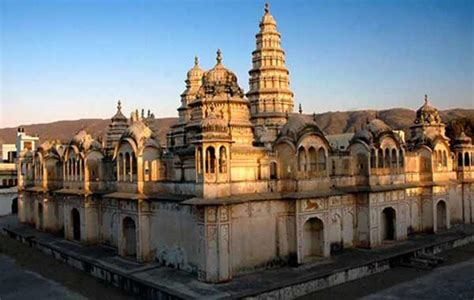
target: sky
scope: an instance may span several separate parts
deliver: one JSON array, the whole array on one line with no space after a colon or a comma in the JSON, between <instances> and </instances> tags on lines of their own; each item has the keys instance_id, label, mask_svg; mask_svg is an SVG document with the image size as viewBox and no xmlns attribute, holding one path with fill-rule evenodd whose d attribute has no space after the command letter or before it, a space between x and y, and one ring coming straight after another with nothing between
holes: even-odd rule
<instances>
[{"instance_id":1,"label":"sky","mask_svg":"<svg viewBox=\"0 0 474 300\"><path fill-rule=\"evenodd\" d=\"M198 56L204 70L214 67L217 48L222 50L224 65L237 74L240 86L247 92L252 52L255 48L255 37L265 1L207 0L172 1L126 0L35 0L0 0L0 128L59 120L90 118L109 118L114 114L117 100L122 99L124 111L128 116L132 109L151 109L157 117L176 117L186 73L193 64L194 56ZM365 109L382 109L401 107L415 109L421 105L425 93L437 108L474 108L474 1L454 0L437 1L415 0L386 1L382 0L270 0L270 11L277 21L290 75L290 86L295 94L295 110L300 102L305 113Z\"/></svg>"}]
</instances>

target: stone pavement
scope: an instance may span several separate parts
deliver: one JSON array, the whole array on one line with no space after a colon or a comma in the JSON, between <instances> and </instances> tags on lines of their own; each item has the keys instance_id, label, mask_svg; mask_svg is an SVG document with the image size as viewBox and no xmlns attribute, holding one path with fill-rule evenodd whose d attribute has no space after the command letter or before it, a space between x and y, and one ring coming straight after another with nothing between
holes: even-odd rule
<instances>
[{"instance_id":1,"label":"stone pavement","mask_svg":"<svg viewBox=\"0 0 474 300\"><path fill-rule=\"evenodd\" d=\"M104 246L89 246L65 240L47 233L40 232L28 226L17 224L10 219L0 218L0 227L9 227L7 233L24 239L44 252L52 251L54 256L65 261L70 264L74 261L73 265L81 261L81 268L94 276L105 280L127 290L141 290L145 287L169 295L180 298L211 298L215 299L251 297L276 297L283 298L300 296L313 291L379 272L387 269L395 262L405 256L427 248L453 246L459 241L474 241L474 226L464 226L455 228L440 234L423 234L412 236L407 240L387 245L381 248L369 250L361 249L347 249L341 254L307 265L296 267L288 266L269 270L259 271L249 274L236 277L228 283L216 284L208 284L198 281L195 276L184 272L161 266L155 263L143 264L118 257L116 249ZM140 292L141 296L154 297L148 290L146 293ZM136 284L132 289L130 282Z\"/></svg>"},{"instance_id":2,"label":"stone pavement","mask_svg":"<svg viewBox=\"0 0 474 300\"><path fill-rule=\"evenodd\" d=\"M370 295L361 299L367 300L390 299L438 299L443 300L448 299L452 300L459 299L474 300L474 258L458 264L437 268L436 271L417 279L399 284L392 287Z\"/></svg>"},{"instance_id":3,"label":"stone pavement","mask_svg":"<svg viewBox=\"0 0 474 300\"><path fill-rule=\"evenodd\" d=\"M45 278L38 274L17 265L14 260L7 256L0 254L0 299L5 300L25 299L46 300L53 299L78 300L87 299L82 296L64 287L58 283L49 279Z\"/></svg>"}]
</instances>

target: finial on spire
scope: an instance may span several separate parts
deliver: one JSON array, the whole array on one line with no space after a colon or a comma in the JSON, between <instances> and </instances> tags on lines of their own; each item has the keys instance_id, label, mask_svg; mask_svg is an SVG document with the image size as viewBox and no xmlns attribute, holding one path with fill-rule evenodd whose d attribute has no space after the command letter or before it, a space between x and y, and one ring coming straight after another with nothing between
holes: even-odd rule
<instances>
[{"instance_id":1,"label":"finial on spire","mask_svg":"<svg viewBox=\"0 0 474 300\"><path fill-rule=\"evenodd\" d=\"M303 112L302 106L300 102L299 104L299 113L302 114Z\"/></svg>"},{"instance_id":2,"label":"finial on spire","mask_svg":"<svg viewBox=\"0 0 474 300\"><path fill-rule=\"evenodd\" d=\"M428 97L426 93L424 99L425 104L428 104Z\"/></svg>"},{"instance_id":3,"label":"finial on spire","mask_svg":"<svg viewBox=\"0 0 474 300\"><path fill-rule=\"evenodd\" d=\"M266 1L264 11L266 15L267 13L268 15L269 11L270 6L268 2L267 3Z\"/></svg>"},{"instance_id":4,"label":"finial on spire","mask_svg":"<svg viewBox=\"0 0 474 300\"><path fill-rule=\"evenodd\" d=\"M198 66L199 64L199 60L198 56L195 56L194 62L195 66Z\"/></svg>"},{"instance_id":5,"label":"finial on spire","mask_svg":"<svg viewBox=\"0 0 474 300\"><path fill-rule=\"evenodd\" d=\"M219 48L217 51L217 55L216 59L218 64L220 64L222 62L222 58L221 51Z\"/></svg>"},{"instance_id":6,"label":"finial on spire","mask_svg":"<svg viewBox=\"0 0 474 300\"><path fill-rule=\"evenodd\" d=\"M117 106L117 110L120 111L121 111L122 108L121 101L122 100L118 100Z\"/></svg>"}]
</instances>

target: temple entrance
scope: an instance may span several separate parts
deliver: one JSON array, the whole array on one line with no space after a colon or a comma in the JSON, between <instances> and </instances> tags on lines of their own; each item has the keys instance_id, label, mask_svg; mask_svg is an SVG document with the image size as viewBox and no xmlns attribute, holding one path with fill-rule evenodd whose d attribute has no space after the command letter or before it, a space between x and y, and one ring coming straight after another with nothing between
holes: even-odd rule
<instances>
[{"instance_id":1,"label":"temple entrance","mask_svg":"<svg viewBox=\"0 0 474 300\"><path fill-rule=\"evenodd\" d=\"M447 216L446 203L442 200L438 202L436 206L437 216L437 228L438 232L440 230L447 229Z\"/></svg>"},{"instance_id":2,"label":"temple entrance","mask_svg":"<svg viewBox=\"0 0 474 300\"><path fill-rule=\"evenodd\" d=\"M11 206L11 214L17 214L18 212L18 198L14 198L12 201Z\"/></svg>"},{"instance_id":3,"label":"temple entrance","mask_svg":"<svg viewBox=\"0 0 474 300\"><path fill-rule=\"evenodd\" d=\"M38 203L38 225L39 229L43 229L43 205L42 203Z\"/></svg>"},{"instance_id":4,"label":"temple entrance","mask_svg":"<svg viewBox=\"0 0 474 300\"><path fill-rule=\"evenodd\" d=\"M136 240L136 227L135 222L132 218L128 217L126 217L123 221L123 232L125 249L124 254L126 256L136 256L137 241Z\"/></svg>"},{"instance_id":5,"label":"temple entrance","mask_svg":"<svg viewBox=\"0 0 474 300\"><path fill-rule=\"evenodd\" d=\"M80 229L81 224L80 219L80 214L79 212L75 207L71 212L72 227L73 231L73 239L79 241L81 240L81 227Z\"/></svg>"},{"instance_id":6,"label":"temple entrance","mask_svg":"<svg viewBox=\"0 0 474 300\"><path fill-rule=\"evenodd\" d=\"M390 207L386 208L382 211L381 229L382 237L382 241L387 240L395 240L396 236L395 237L396 221L396 214L394 209Z\"/></svg>"},{"instance_id":7,"label":"temple entrance","mask_svg":"<svg viewBox=\"0 0 474 300\"><path fill-rule=\"evenodd\" d=\"M306 221L303 227L303 258L309 257L320 256L324 256L324 227L323 223L319 218L313 217Z\"/></svg>"}]
</instances>

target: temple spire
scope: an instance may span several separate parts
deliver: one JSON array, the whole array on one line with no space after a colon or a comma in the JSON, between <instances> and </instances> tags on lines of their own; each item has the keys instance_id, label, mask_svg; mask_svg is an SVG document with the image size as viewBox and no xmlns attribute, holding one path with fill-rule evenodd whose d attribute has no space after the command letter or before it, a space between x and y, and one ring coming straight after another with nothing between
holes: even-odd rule
<instances>
[{"instance_id":1,"label":"temple spire","mask_svg":"<svg viewBox=\"0 0 474 300\"><path fill-rule=\"evenodd\" d=\"M255 49L252 53L252 68L249 72L250 77L249 82L249 92L246 94L251 106L251 120L254 126L257 142L270 139L275 139L278 134L279 130L287 121L286 115L294 111L294 105L293 93L290 88L289 72L285 65L286 60L284 51L281 46L281 36L277 29L277 24L275 19L270 13L270 5L266 3L264 9L264 13L259 24L260 29L256 35L256 45Z\"/></svg>"},{"instance_id":2,"label":"temple spire","mask_svg":"<svg viewBox=\"0 0 474 300\"><path fill-rule=\"evenodd\" d=\"M121 100L118 100L117 107L117 111L120 112L121 112L122 106L121 104Z\"/></svg>"},{"instance_id":3,"label":"temple spire","mask_svg":"<svg viewBox=\"0 0 474 300\"><path fill-rule=\"evenodd\" d=\"M302 114L303 112L302 106L300 102L299 104L299 113Z\"/></svg>"},{"instance_id":4,"label":"temple spire","mask_svg":"<svg viewBox=\"0 0 474 300\"><path fill-rule=\"evenodd\" d=\"M428 96L429 95L425 94L424 99L424 103L427 104L428 104L428 100L429 102L428 97Z\"/></svg>"},{"instance_id":5,"label":"temple spire","mask_svg":"<svg viewBox=\"0 0 474 300\"><path fill-rule=\"evenodd\" d=\"M199 66L199 60L198 56L195 56L194 63L195 66Z\"/></svg>"}]
</instances>

